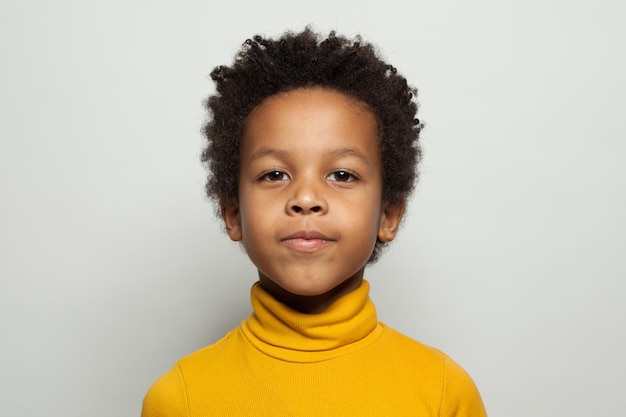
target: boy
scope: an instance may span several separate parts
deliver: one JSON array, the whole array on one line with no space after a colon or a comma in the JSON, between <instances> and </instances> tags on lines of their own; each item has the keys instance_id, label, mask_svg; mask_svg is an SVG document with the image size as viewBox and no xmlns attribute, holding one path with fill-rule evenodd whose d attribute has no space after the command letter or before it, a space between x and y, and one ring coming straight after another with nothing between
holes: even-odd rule
<instances>
[{"instance_id":1,"label":"boy","mask_svg":"<svg viewBox=\"0 0 626 417\"><path fill-rule=\"evenodd\" d=\"M405 79L376 56L373 47L330 34L323 42L307 28L299 34L288 33L276 41L258 36L246 42L231 67L218 67L210 74L217 85L217 93L206 101L211 118L204 130L209 142L202 156L210 169L207 192L217 202L230 239L241 242L258 271L259 281L251 289L253 314L222 340L186 357L153 385L144 400L142 417L181 416L485 416L481 399L470 377L443 353L407 338L377 321L374 305L369 298L369 285L363 278L365 265L375 261L384 245L394 238L415 180L419 156L418 138L421 125L415 117L417 106Z\"/></svg>"}]
</instances>

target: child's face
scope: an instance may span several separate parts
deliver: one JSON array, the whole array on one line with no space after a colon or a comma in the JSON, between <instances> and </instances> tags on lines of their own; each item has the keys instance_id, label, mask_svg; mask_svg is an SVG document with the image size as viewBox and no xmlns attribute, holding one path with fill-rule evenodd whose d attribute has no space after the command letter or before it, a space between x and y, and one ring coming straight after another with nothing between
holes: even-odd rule
<instances>
[{"instance_id":1,"label":"child's face","mask_svg":"<svg viewBox=\"0 0 626 417\"><path fill-rule=\"evenodd\" d=\"M372 113L354 100L340 93L319 88L307 88L273 96L252 111L247 120L240 149L239 184L239 203L237 207L224 208L223 213L229 235L234 240L242 240L248 255L257 268L262 285L299 296L315 296L330 293L341 284L345 293L360 285L365 267L378 236L383 241L393 240L404 207L384 207L381 200L382 172L377 123Z\"/></svg>"}]
</instances>

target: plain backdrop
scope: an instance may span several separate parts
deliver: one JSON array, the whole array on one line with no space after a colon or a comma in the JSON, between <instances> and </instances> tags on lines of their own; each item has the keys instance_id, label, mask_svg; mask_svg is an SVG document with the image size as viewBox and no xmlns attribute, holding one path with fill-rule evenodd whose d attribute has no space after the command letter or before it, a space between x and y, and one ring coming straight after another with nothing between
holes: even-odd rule
<instances>
[{"instance_id":1,"label":"plain backdrop","mask_svg":"<svg viewBox=\"0 0 626 417\"><path fill-rule=\"evenodd\" d=\"M625 408L626 292L626 122L626 3L619 1L358 1L155 1L3 0L0 4L0 402L1 416L138 416L146 389L182 356L219 339L249 314L249 288L257 277L245 254L223 233L203 190L205 173L198 159L203 145L200 129L206 117L201 102L214 90L207 74L217 65L229 63L244 40L258 33L274 36L309 25L324 33L332 29L376 43L385 57L419 89L420 117L424 122L422 177L397 240L376 266L366 271L380 320L410 336L447 352L475 378L490 416L516 417L622 415Z\"/></svg>"}]
</instances>

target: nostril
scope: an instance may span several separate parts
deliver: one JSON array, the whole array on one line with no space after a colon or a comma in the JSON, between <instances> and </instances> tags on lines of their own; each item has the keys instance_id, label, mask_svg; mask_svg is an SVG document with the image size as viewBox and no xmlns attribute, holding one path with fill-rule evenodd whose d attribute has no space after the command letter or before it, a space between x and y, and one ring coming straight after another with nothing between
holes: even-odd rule
<instances>
[{"instance_id":1,"label":"nostril","mask_svg":"<svg viewBox=\"0 0 626 417\"><path fill-rule=\"evenodd\" d=\"M290 208L291 212L294 213L300 214L305 213L315 213L313 214L319 213L323 211L322 206L318 205L310 207L311 208L307 207L306 208L298 205L292 205Z\"/></svg>"}]
</instances>

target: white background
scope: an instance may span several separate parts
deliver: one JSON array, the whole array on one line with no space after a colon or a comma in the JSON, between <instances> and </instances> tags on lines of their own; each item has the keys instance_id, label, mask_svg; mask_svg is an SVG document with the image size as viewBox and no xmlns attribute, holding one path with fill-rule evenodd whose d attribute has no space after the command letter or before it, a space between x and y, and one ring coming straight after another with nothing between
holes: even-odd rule
<instances>
[{"instance_id":1,"label":"white background","mask_svg":"<svg viewBox=\"0 0 626 417\"><path fill-rule=\"evenodd\" d=\"M349 36L361 33L420 90L420 118L425 121L422 178L397 241L368 275L381 320L412 337L445 350L475 378L491 416L621 416L626 405L625 356L626 143L626 6L621 1L454 1L372 2L321 0L299 4L293 1L33 1L3 0L0 7L0 416L138 416L147 387L180 357L216 340L249 314L248 290L256 276L244 253L223 234L203 191L205 173L199 161L204 99L214 88L207 75L214 66L229 63L242 41L257 33L277 36L286 28L301 30L308 22L324 33L333 28Z\"/></svg>"}]
</instances>

